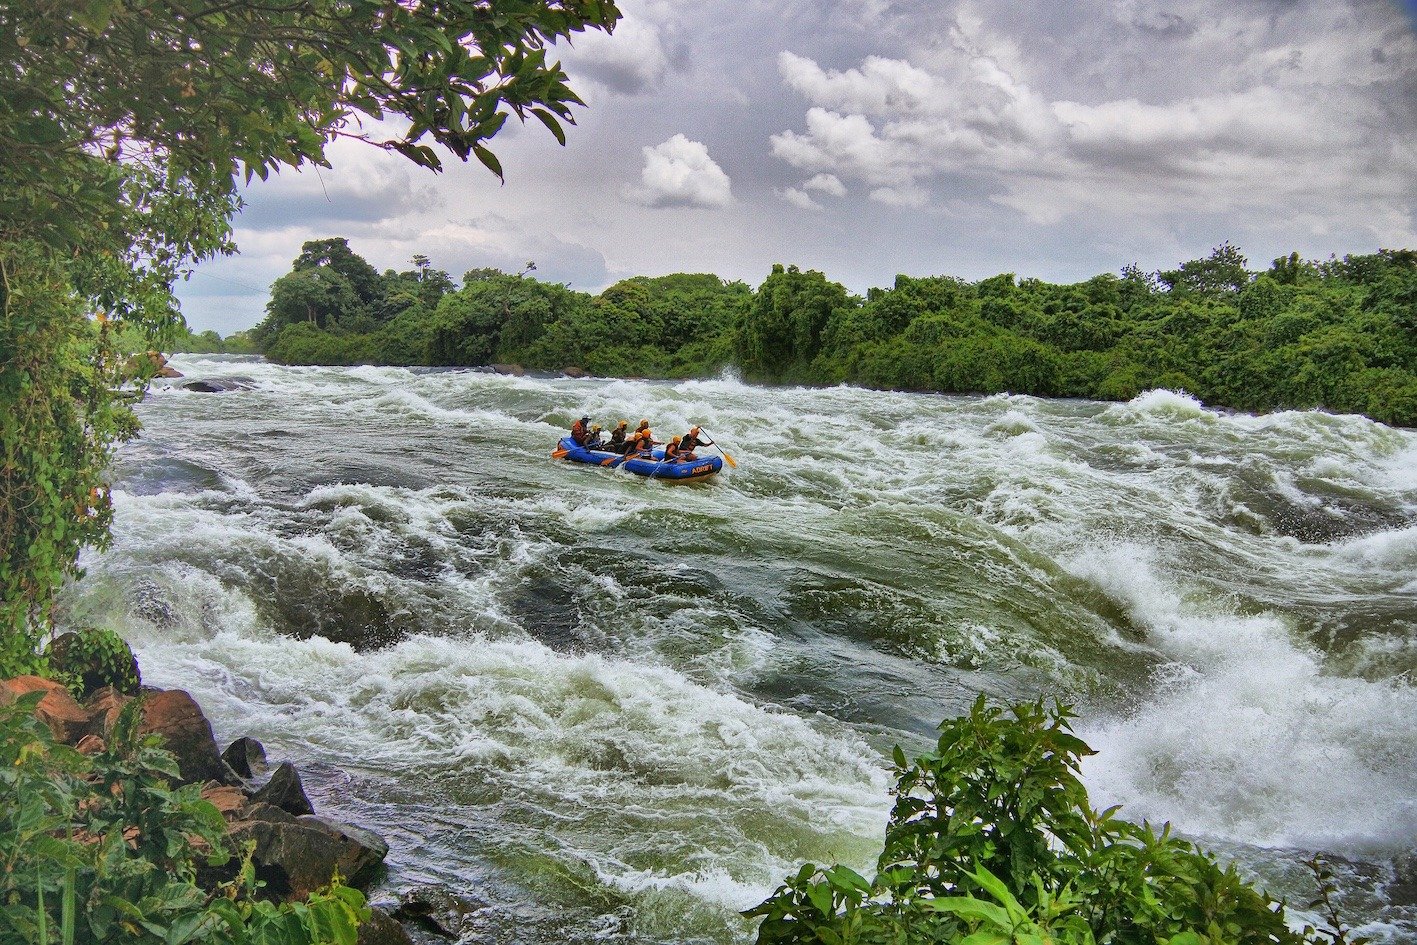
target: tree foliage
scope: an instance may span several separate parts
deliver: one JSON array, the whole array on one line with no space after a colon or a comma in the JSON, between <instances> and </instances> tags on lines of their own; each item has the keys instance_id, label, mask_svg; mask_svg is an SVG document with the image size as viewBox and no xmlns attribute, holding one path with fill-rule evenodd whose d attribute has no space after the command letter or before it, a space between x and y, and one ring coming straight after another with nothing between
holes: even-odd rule
<instances>
[{"instance_id":1,"label":"tree foliage","mask_svg":"<svg viewBox=\"0 0 1417 945\"><path fill-rule=\"evenodd\" d=\"M897 277L892 288L873 288L861 299L819 272L777 265L757 291L701 273L626 279L594 297L497 271L471 271L456 291L450 281L417 299L385 276L385 298L409 295L399 323L370 332L351 326L351 310L311 322L265 350L274 358L290 362L474 365L500 361L550 369L574 366L609 375L683 377L715 372L733 363L750 379L797 383L852 383L905 390L1126 399L1153 388L1184 390L1214 405L1253 410L1320 407L1363 414L1396 425L1417 425L1417 253L1402 249L1315 263L1282 256L1266 272L1250 273L1239 250L1227 243L1205 258L1183 263L1173 272L1144 274L1134 266L1066 286L1006 273L973 283L950 277ZM278 292L262 332L285 318Z\"/></svg>"},{"instance_id":2,"label":"tree foliage","mask_svg":"<svg viewBox=\"0 0 1417 945\"><path fill-rule=\"evenodd\" d=\"M1061 945L1296 945L1344 940L1341 931L1290 930L1279 904L1198 848L1162 829L1121 820L1117 809L1093 810L1079 775L1081 759L1094 752L1069 730L1070 711L1037 703L1020 705L1007 712L987 705L982 696L967 715L942 723L936 749L909 762L897 748L895 797L875 878L869 881L848 867L805 865L765 902L744 914L762 918L757 941L763 945L858 945L933 943Z\"/></svg>"},{"instance_id":3,"label":"tree foliage","mask_svg":"<svg viewBox=\"0 0 1417 945\"><path fill-rule=\"evenodd\" d=\"M513 116L540 121L561 142L578 100L547 46L585 29L611 29L620 15L612 0L442 0L432 3L390 3L385 0L301 0L257 4L204 0L37 0L0 6L0 309L0 637L0 670L28 669L54 593L84 545L102 542L109 514L101 473L113 445L136 429L125 403L146 378L122 367L113 343L115 335L139 332L153 344L182 335L172 285L197 260L231 250L230 225L240 180L307 163L326 165L325 148L341 136L363 140L435 169L442 165L435 144L464 160L475 157L500 177L501 165L485 143ZM369 306L379 277L339 240L308 248L280 295L283 314L327 329L352 304Z\"/></svg>"}]
</instances>

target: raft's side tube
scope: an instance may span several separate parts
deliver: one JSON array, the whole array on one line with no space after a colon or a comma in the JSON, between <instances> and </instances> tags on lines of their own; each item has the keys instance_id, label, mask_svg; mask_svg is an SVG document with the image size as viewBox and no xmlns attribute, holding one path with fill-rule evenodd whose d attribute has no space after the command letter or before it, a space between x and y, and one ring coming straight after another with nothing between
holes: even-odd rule
<instances>
[{"instance_id":1,"label":"raft's side tube","mask_svg":"<svg viewBox=\"0 0 1417 945\"><path fill-rule=\"evenodd\" d=\"M689 462L663 462L663 450L656 450L649 457L637 456L628 459L620 454L603 451L590 450L577 445L569 436L559 441L557 453L564 453L563 458L575 462L605 467L622 467L629 472L643 476L669 480L701 479L715 474L722 469L722 459L717 456L705 456Z\"/></svg>"}]
</instances>

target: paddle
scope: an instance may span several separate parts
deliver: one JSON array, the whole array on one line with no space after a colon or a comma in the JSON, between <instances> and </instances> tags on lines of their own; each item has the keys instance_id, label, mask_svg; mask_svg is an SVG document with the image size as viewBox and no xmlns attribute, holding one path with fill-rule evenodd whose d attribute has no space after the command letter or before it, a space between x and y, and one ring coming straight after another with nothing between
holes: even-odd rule
<instances>
[{"instance_id":1,"label":"paddle","mask_svg":"<svg viewBox=\"0 0 1417 945\"><path fill-rule=\"evenodd\" d=\"M717 444L715 439L712 443L715 447L722 455L725 460L729 464L731 468L737 469L737 464L733 457L725 450ZM708 435L712 435L704 431Z\"/></svg>"}]
</instances>

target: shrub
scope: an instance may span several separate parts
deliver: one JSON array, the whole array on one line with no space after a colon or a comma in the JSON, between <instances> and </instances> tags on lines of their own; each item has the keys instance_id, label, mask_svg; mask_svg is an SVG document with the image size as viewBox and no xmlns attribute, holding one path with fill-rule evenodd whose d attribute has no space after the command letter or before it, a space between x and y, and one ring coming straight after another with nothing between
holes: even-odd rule
<instances>
[{"instance_id":1,"label":"shrub","mask_svg":"<svg viewBox=\"0 0 1417 945\"><path fill-rule=\"evenodd\" d=\"M140 688L141 679L137 661L127 643L116 632L107 629L83 628L57 637L47 650L49 675L65 682L78 698L105 686L111 686L125 694L136 695Z\"/></svg>"},{"instance_id":2,"label":"shrub","mask_svg":"<svg viewBox=\"0 0 1417 945\"><path fill-rule=\"evenodd\" d=\"M357 924L368 916L361 893L336 883L305 903L277 904L257 900L251 859L233 857L220 813L199 795L199 786L169 787L179 774L175 759L150 736L138 736L139 701L124 706L103 753L90 757L58 743L31 714L44 693L35 692L0 708L0 889L0 942L13 943L172 945L355 945ZM207 891L196 883L198 868L234 867L234 878Z\"/></svg>"},{"instance_id":3,"label":"shrub","mask_svg":"<svg viewBox=\"0 0 1417 945\"><path fill-rule=\"evenodd\" d=\"M744 915L762 917L758 943L965 943L975 945L1114 942L1130 945L1289 945L1335 939L1331 933L1294 932L1285 923L1282 906L1189 842L1116 816L1118 809L1094 811L1079 776L1080 759L1094 752L1069 730L1070 711L1061 705L1047 710L1042 702L1015 706L1008 714L979 698L968 715L942 723L936 749L909 763L897 748L895 799L875 880L868 881L848 867L806 865L763 903Z\"/></svg>"}]
</instances>

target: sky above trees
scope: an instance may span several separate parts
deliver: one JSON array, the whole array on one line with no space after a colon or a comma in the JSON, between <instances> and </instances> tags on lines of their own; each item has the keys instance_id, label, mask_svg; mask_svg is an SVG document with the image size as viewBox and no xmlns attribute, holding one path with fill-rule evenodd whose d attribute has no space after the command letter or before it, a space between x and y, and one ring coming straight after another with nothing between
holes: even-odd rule
<instances>
[{"instance_id":1,"label":"sky above trees","mask_svg":"<svg viewBox=\"0 0 1417 945\"><path fill-rule=\"evenodd\" d=\"M179 291L192 327L229 333L260 320L270 285L307 240L339 235L377 267L404 269L418 252L456 277L469 268L491 266L517 271L534 259L538 276L591 292L627 276L705 270L757 285L777 261L823 270L855 291L890 283L896 273L977 278L1005 271L1066 282L1135 263L1145 270L1169 268L1229 239L1260 264L1295 249L1307 258L1417 245L1417 41L1411 4L1388 0L1086 0L1065 4L1019 4L993 0L625 0L626 17L611 37L592 35L558 51L586 103L564 149L539 125L506 128L494 144L508 177L504 186L477 163L434 175L357 142L332 147L333 169L284 174L249 188L236 227L240 256L204 263Z\"/></svg>"}]
</instances>

